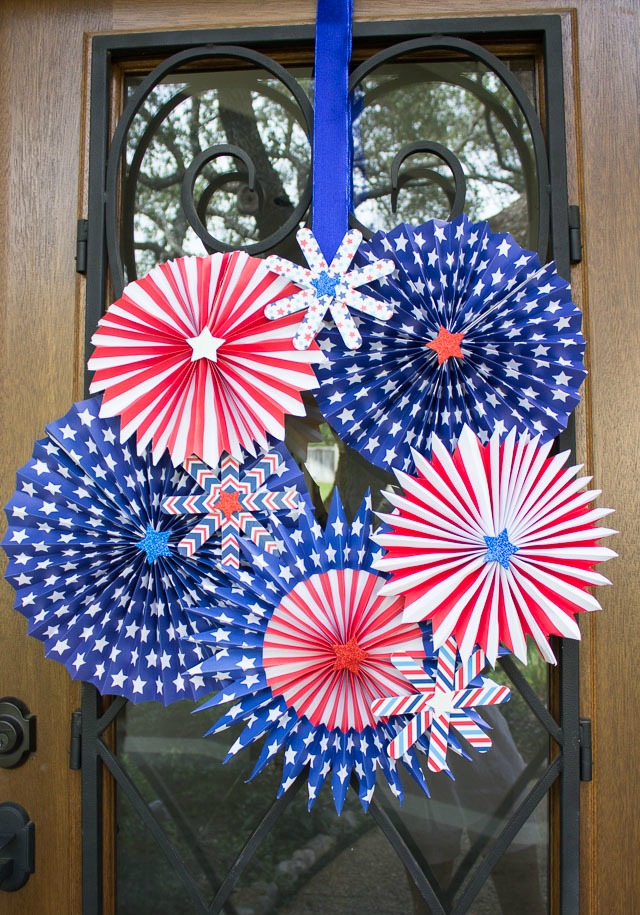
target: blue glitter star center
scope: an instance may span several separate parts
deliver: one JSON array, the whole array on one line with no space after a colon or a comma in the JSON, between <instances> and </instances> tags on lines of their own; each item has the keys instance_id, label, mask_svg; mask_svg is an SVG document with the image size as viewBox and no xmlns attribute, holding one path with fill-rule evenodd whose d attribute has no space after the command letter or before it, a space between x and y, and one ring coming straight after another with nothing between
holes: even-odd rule
<instances>
[{"instance_id":1,"label":"blue glitter star center","mask_svg":"<svg viewBox=\"0 0 640 915\"><path fill-rule=\"evenodd\" d=\"M497 537L491 537L485 534L484 539L488 549L483 558L485 563L490 562L498 562L503 568L508 569L510 564L510 557L520 549L511 543L509 539L506 527L499 533Z\"/></svg>"},{"instance_id":2,"label":"blue glitter star center","mask_svg":"<svg viewBox=\"0 0 640 915\"><path fill-rule=\"evenodd\" d=\"M170 535L170 531L165 532L154 530L151 526L147 526L145 534L143 538L135 543L138 548L146 553L147 561L151 564L157 559L162 556L170 556L171 552L168 543Z\"/></svg>"},{"instance_id":3,"label":"blue glitter star center","mask_svg":"<svg viewBox=\"0 0 640 915\"><path fill-rule=\"evenodd\" d=\"M311 280L310 283L316 291L318 297L329 296L335 298L337 287L341 284L341 276L333 276L325 270L316 277Z\"/></svg>"}]
</instances>

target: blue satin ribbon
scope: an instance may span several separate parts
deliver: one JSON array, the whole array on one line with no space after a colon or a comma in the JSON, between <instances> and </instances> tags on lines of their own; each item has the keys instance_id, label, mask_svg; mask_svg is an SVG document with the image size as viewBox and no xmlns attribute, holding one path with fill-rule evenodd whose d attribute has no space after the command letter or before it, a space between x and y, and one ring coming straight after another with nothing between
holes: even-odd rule
<instances>
[{"instance_id":1,"label":"blue satin ribbon","mask_svg":"<svg viewBox=\"0 0 640 915\"><path fill-rule=\"evenodd\" d=\"M315 53L314 103L312 228L321 250L329 264L348 229L348 219L351 206L351 124L348 85L348 70L352 45L352 20L353 0L318 0L317 7Z\"/></svg>"}]
</instances>

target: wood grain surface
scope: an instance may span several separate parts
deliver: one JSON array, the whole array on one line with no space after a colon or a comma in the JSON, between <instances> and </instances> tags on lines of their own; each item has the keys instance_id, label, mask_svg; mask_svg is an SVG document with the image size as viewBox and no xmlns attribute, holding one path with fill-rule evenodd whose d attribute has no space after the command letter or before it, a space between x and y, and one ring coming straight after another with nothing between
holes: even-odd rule
<instances>
[{"instance_id":1,"label":"wood grain surface","mask_svg":"<svg viewBox=\"0 0 640 915\"><path fill-rule=\"evenodd\" d=\"M400 10L393 0L355 0L356 20L561 12L564 36L570 202L581 203L585 260L572 277L577 302L584 308L590 371L584 404L578 415L578 450L603 493L600 502L617 508L614 525L622 532L614 546L621 556L605 570L615 586L599 596L606 611L583 622L582 713L594 719L595 781L583 786L582 835L583 847L582 914L627 915L637 910L640 880L636 859L640 841L640 739L633 715L640 707L636 661L640 654L639 572L640 568L640 510L636 472L640 450L637 404L640 400L640 260L637 255L638 237L640 124L639 120L638 2L578 0L573 7L551 0L502 0L431 2L405 0ZM316 0L234 0L113 0L109 3L67 0L4 0L1 37L2 109L0 116L0 231L3 242L0 293L2 331L0 480L3 504L13 491L15 470L27 459L45 423L63 414L81 392L79 347L82 333L82 284L74 276L75 220L82 211L86 190L81 153L86 141L83 80L86 36L94 32L306 23L313 20ZM0 770L0 799L22 802L37 823L37 872L22 892L0 895L0 912L11 915L80 915L79 775L67 769L70 711L78 705L79 690L61 667L44 659L40 644L27 638L24 619L12 611L13 591L2 584L0 695L19 695L38 717L38 750L20 770Z\"/></svg>"},{"instance_id":2,"label":"wood grain surface","mask_svg":"<svg viewBox=\"0 0 640 915\"><path fill-rule=\"evenodd\" d=\"M78 330L82 325L74 265L83 89L84 31L107 27L110 18L85 10L76 2L26 2L4 5L1 58L3 107L0 124L2 183L0 194L0 235L2 242L0 297L3 355L0 366L1 490L3 506L15 487L15 471L31 456L34 439L42 437L44 424L63 414L81 392L77 371ZM59 664L44 658L42 645L26 636L26 620L12 610L14 591L3 582L0 622L0 696L13 695L23 700L37 717L37 750L20 769L0 770L0 800L22 803L36 824L36 872L21 892L0 894L0 911L5 915L63 915L80 912L80 773L68 770L70 712L79 705L79 687Z\"/></svg>"}]
</instances>

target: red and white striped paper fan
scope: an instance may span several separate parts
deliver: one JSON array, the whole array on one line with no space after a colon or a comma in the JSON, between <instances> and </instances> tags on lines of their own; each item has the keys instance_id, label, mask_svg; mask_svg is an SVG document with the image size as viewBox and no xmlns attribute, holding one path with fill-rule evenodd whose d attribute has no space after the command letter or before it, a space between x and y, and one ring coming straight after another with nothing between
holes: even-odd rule
<instances>
[{"instance_id":1,"label":"red and white striped paper fan","mask_svg":"<svg viewBox=\"0 0 640 915\"><path fill-rule=\"evenodd\" d=\"M274 693L283 696L288 705L317 725L323 724L330 730L338 727L345 733L351 728L361 731L368 725L375 727L376 721L370 708L373 700L389 695L405 695L411 693L411 686L392 664L391 657L398 650L419 658L424 658L421 630L416 624L402 622L402 599L383 597L380 592L384 579L368 570L332 569L299 582L282 600L269 621L264 640L263 661L268 683Z\"/></svg>"},{"instance_id":2,"label":"red and white striped paper fan","mask_svg":"<svg viewBox=\"0 0 640 915\"><path fill-rule=\"evenodd\" d=\"M316 345L303 352L294 349L291 339L295 315L275 322L265 319L264 311L267 304L296 292L298 287L269 271L263 261L239 251L202 257L185 257L156 266L145 277L127 285L121 298L108 309L92 339L95 350L88 367L95 372L91 392L104 392L101 416L121 416L121 440L136 434L139 452L152 442L154 462L168 449L176 466L193 453L215 469L223 450L242 460L244 449L251 454L270 445L269 438L283 440L285 415L305 415L299 392L317 387L313 365L324 358Z\"/></svg>"},{"instance_id":3,"label":"red and white striped paper fan","mask_svg":"<svg viewBox=\"0 0 640 915\"><path fill-rule=\"evenodd\" d=\"M600 493L583 489L591 478L576 478L580 467L565 467L569 453L549 457L552 442L538 448L538 440L512 431L502 443L497 432L484 447L468 427L464 428L453 456L435 435L431 461L414 452L418 478L395 472L405 494L386 493L397 512L381 516L390 527L373 538L386 549L386 556L375 563L378 569L392 573L381 593L405 597L405 621L432 620L435 647L439 647L454 634L463 660L469 658L476 644L480 646L494 665L500 642L526 663L526 635L530 635L547 661L556 662L547 638L551 635L580 639L575 613L600 609L598 601L586 590L589 586L609 583L593 566L616 555L612 550L596 545L597 540L616 532L594 524L613 510L588 506Z\"/></svg>"}]
</instances>

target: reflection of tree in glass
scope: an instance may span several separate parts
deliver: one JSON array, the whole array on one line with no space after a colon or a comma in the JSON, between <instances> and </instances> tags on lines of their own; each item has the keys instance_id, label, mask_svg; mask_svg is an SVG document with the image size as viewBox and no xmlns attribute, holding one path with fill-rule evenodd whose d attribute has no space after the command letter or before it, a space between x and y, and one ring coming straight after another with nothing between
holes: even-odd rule
<instances>
[{"instance_id":1,"label":"reflection of tree in glass","mask_svg":"<svg viewBox=\"0 0 640 915\"><path fill-rule=\"evenodd\" d=\"M127 205L132 208L133 245L138 276L159 262L186 254L204 254L204 246L188 223L181 204L181 188L187 168L199 153L215 145L235 145L249 155L256 169L257 190L249 190L245 165L231 156L220 157L205 165L195 181L194 198L199 215L210 234L228 246L241 246L270 237L290 217L303 192L310 170L310 148L298 107L283 85L254 73L217 73L195 75L185 82L160 85L151 93L131 127L127 145ZM286 256L297 257L294 238L277 250ZM126 260L126 224L123 229ZM129 259L129 279L132 273Z\"/></svg>"},{"instance_id":2,"label":"reflection of tree in glass","mask_svg":"<svg viewBox=\"0 0 640 915\"><path fill-rule=\"evenodd\" d=\"M392 213L389 180L392 161L402 147L419 140L437 141L451 151L462 164L467 186L465 211L472 220L490 219L510 207L501 223L501 231L511 231L522 244L529 245L526 194L527 186L535 187L535 172L528 129L517 103L501 80L483 65L465 62L432 64L404 63L383 66L364 80L363 114L354 122L355 162L354 186L357 217L372 229L388 230L401 221L416 223L431 218L447 218L455 190L449 169L438 159L426 153L412 155L401 167L397 214Z\"/></svg>"},{"instance_id":3,"label":"reflection of tree in glass","mask_svg":"<svg viewBox=\"0 0 640 915\"><path fill-rule=\"evenodd\" d=\"M257 190L249 190L245 164L227 155L206 164L195 181L194 198L200 217L210 234L225 244L236 247L267 239L283 225L301 198L309 176L311 148L297 104L284 85L258 70L190 73L174 83L156 86L132 125L128 139L125 208L132 220L133 238L127 242L127 218L123 219L123 244L130 280L133 273L132 253L125 250L132 239L138 276L162 261L188 253L204 254L204 246L186 220L180 198L184 174L196 155L210 147L223 144L237 146L250 156L256 168ZM448 216L454 188L449 168L432 155L421 153L409 157L401 167L397 214L391 208L391 164L397 153L410 142L429 140L445 145L462 163L467 185L465 209L472 219L489 219L494 230L509 231L525 246L532 245L530 222L536 222L527 205L527 189L536 185L529 133L517 103L499 79L483 65L466 61L431 63L400 62L379 68L366 81L356 96L354 119L354 200L356 217L372 230L389 229L401 221L416 222ZM292 236L276 249L293 260L300 256ZM292 75L309 91L308 71L296 70ZM526 77L532 72L519 63Z\"/></svg>"},{"instance_id":4,"label":"reflection of tree in glass","mask_svg":"<svg viewBox=\"0 0 640 915\"><path fill-rule=\"evenodd\" d=\"M224 766L220 763L227 751L226 736L201 738L204 730L214 722L209 711L206 723L194 711L193 703L180 702L165 708L154 703L126 707L126 718L118 721L119 758L150 810L186 864L202 896L209 904L245 843L275 799L281 776L278 765L269 765L250 786L245 781L259 755L258 747L247 747L249 758L233 758ZM246 872L241 875L231 901L221 910L228 915L251 911L258 915L282 911L288 901L317 873L375 828L374 821L364 813L354 792L349 792L341 817L336 817L330 790L321 794L310 813L307 809L307 792L303 789L257 849ZM181 915L196 911L175 873L166 863L124 793L118 793L118 915ZM393 915L402 915L408 910L399 903ZM369 863L372 884L375 864Z\"/></svg>"}]
</instances>

